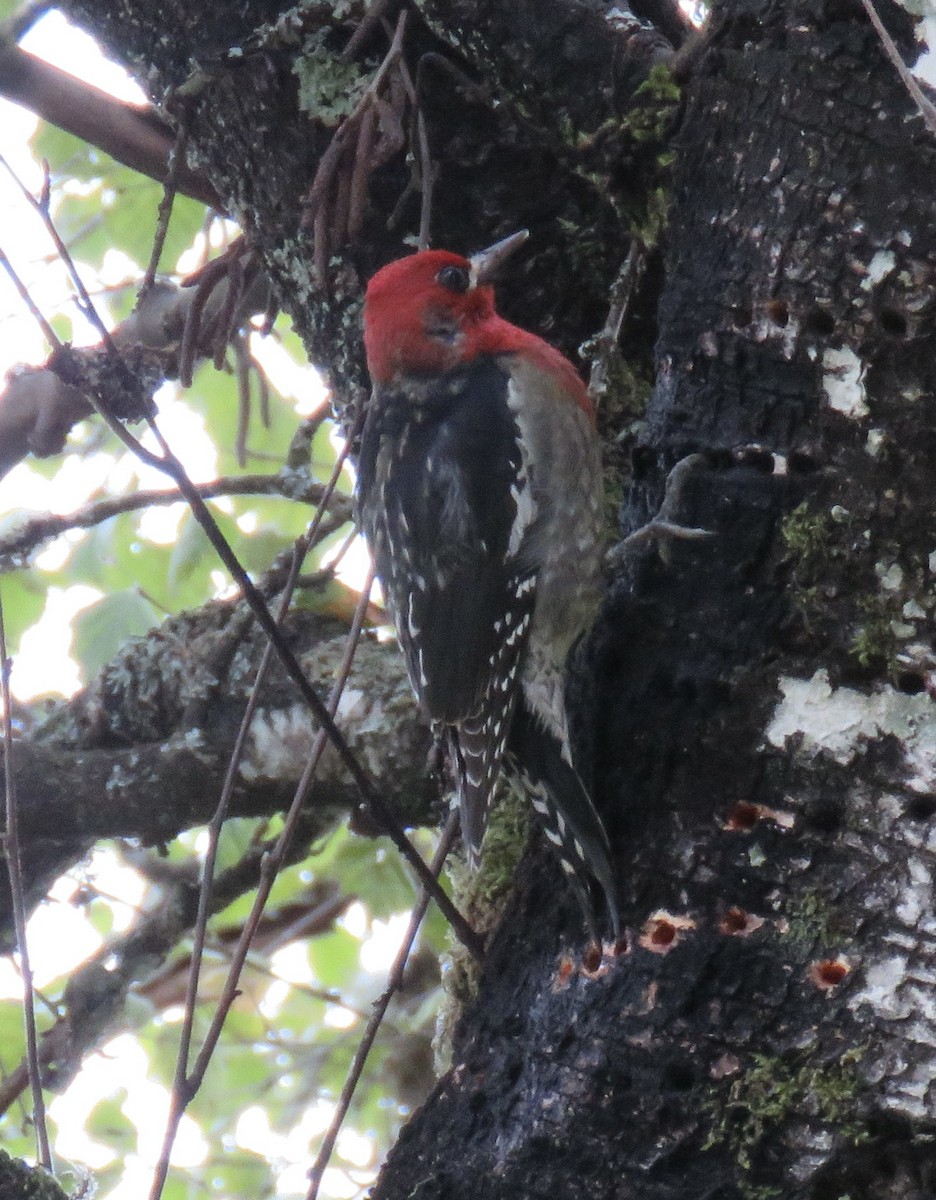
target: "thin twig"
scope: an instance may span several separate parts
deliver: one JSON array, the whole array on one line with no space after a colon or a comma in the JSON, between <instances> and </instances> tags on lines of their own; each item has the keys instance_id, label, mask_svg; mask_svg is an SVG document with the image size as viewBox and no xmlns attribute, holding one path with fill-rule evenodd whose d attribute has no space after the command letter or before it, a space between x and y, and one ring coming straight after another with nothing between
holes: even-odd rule
<instances>
[{"instance_id":1,"label":"thin twig","mask_svg":"<svg viewBox=\"0 0 936 1200\"><path fill-rule=\"evenodd\" d=\"M117 515L155 506L184 503L183 493L177 488L166 490L145 490L93 502L68 515L44 514L28 518L0 539L0 559L23 555L37 548L40 544L69 530L92 528ZM323 503L324 484L310 482L304 495L297 497L295 477L261 473L235 477L223 477L209 483L195 485L200 496L206 500L220 496L275 495L317 504ZM339 526L352 518L352 501L338 494L327 501L328 507ZM328 526L328 532L332 534L337 526Z\"/></svg>"},{"instance_id":2,"label":"thin twig","mask_svg":"<svg viewBox=\"0 0 936 1200\"><path fill-rule=\"evenodd\" d=\"M418 250L429 249L430 241L432 206L432 193L434 182L434 173L426 123L423 113L418 101L417 85L413 81L405 61L401 58L400 75L415 113L416 139L419 153L418 158L414 155L414 162L418 161L418 172L421 197L418 242ZM417 84L419 75L417 67Z\"/></svg>"},{"instance_id":3,"label":"thin twig","mask_svg":"<svg viewBox=\"0 0 936 1200\"><path fill-rule=\"evenodd\" d=\"M257 380L258 402L258 412L262 427L268 429L271 424L271 398L270 385L265 371L251 353L249 335L245 339L245 348L249 361L252 366Z\"/></svg>"},{"instance_id":4,"label":"thin twig","mask_svg":"<svg viewBox=\"0 0 936 1200\"><path fill-rule=\"evenodd\" d=\"M157 223L150 258L138 295L140 300L154 283L168 230L176 194L180 165L184 158L188 132L187 122L183 119L168 159L168 169L157 214Z\"/></svg>"},{"instance_id":5,"label":"thin twig","mask_svg":"<svg viewBox=\"0 0 936 1200\"><path fill-rule=\"evenodd\" d=\"M235 458L239 467L245 468L247 460L247 440L249 433L251 404L250 387L250 361L247 351L246 338L240 336L235 339L233 347L235 363L235 377L237 388L237 425L235 437Z\"/></svg>"},{"instance_id":6,"label":"thin twig","mask_svg":"<svg viewBox=\"0 0 936 1200\"><path fill-rule=\"evenodd\" d=\"M392 0L374 0L341 53L340 58L345 61L351 61L361 44L377 26Z\"/></svg>"},{"instance_id":7,"label":"thin twig","mask_svg":"<svg viewBox=\"0 0 936 1200\"><path fill-rule=\"evenodd\" d=\"M3 708L4 768L6 823L5 852L24 990L24 1015L29 1083L31 1090L39 1160L49 1173L54 1169L49 1141L42 1085L35 1012L35 996L27 940L26 916L13 763L13 738L10 682L11 662L8 656L2 600L0 596L0 698Z\"/></svg>"},{"instance_id":8,"label":"thin twig","mask_svg":"<svg viewBox=\"0 0 936 1200\"><path fill-rule=\"evenodd\" d=\"M148 465L170 476L176 483L212 546L236 583L259 625L270 640L286 672L296 685L327 739L331 740L340 760L348 771L364 802L433 896L455 933L474 957L481 959L484 944L431 874L426 864L408 837L392 809L373 785L319 695L312 686L259 591L240 562L180 461L172 451L152 416L146 418L161 453L156 454L146 449L109 410L99 397L89 390L88 400L118 439ZM55 243L89 310L88 315L102 334L130 388L135 386L134 378L106 330L50 217L39 210ZM401 15L395 43L401 41L405 22ZM28 199L37 208L36 201L20 182ZM68 347L62 347L62 355L68 354ZM386 59L377 76L387 67Z\"/></svg>"},{"instance_id":9,"label":"thin twig","mask_svg":"<svg viewBox=\"0 0 936 1200\"><path fill-rule=\"evenodd\" d=\"M204 938L204 925L200 920L196 925L192 967L186 1005L186 1027L180 1048L167 1128L149 1199L159 1200L167 1175L172 1146L184 1111L200 1087L213 1055L229 1010L237 996L240 975L269 894L294 834L312 778L328 740L324 730L320 729L285 819L283 829L272 851L265 857L255 899L231 958L231 965L212 1021L190 1075L186 1071L197 986L200 953ZM371 587L370 579L362 592L348 641L348 647L328 703L329 713L335 712L349 674ZM200 907L208 904L214 855L210 852L206 860ZM223 794L212 827L212 847L216 848L227 800ZM245 714L234 753L239 756L249 728L249 722ZM235 758L233 754L224 787L236 775ZM296 554L293 563L293 583L302 559ZM288 605L288 593L283 600L283 612ZM261 670L268 660L265 652ZM252 705L257 691L250 696Z\"/></svg>"},{"instance_id":10,"label":"thin twig","mask_svg":"<svg viewBox=\"0 0 936 1200\"><path fill-rule=\"evenodd\" d=\"M295 825L306 789L301 781L290 811L297 813L291 823L288 815L282 833L272 853L276 866L262 874L261 881L268 878L267 894L261 896L262 886L235 950L217 1014L200 1052L193 1073L189 1075L188 1068L202 956L212 901L213 879L218 846L244 749L258 704L261 687L274 653L273 641L267 641L230 759L217 808L209 828L209 843L202 874L198 916L194 927L192 955L178 1055L164 1140L152 1185L151 1200L158 1200L167 1177L172 1147L184 1112L200 1085L220 1033L228 1008L236 995L237 983L268 894L280 865L285 858ZM281 626L288 611L306 554L315 541L329 502L340 477L350 446L350 439L339 453L323 492L321 503L307 531L296 543L288 576L282 592L277 620ZM360 600L330 710L335 711L349 673L371 587L369 582ZM322 750L315 751L323 735L319 732L310 762L317 763ZM313 766L302 774L311 783Z\"/></svg>"},{"instance_id":11,"label":"thin twig","mask_svg":"<svg viewBox=\"0 0 936 1200\"><path fill-rule=\"evenodd\" d=\"M232 338L238 319L238 307L247 281L243 254L231 258L226 275L227 288L222 297L221 305L214 322L213 334L215 343L214 347L213 362L217 371L222 368L227 347Z\"/></svg>"},{"instance_id":12,"label":"thin twig","mask_svg":"<svg viewBox=\"0 0 936 1200\"><path fill-rule=\"evenodd\" d=\"M872 0L862 0L863 5L888 57L892 63L923 118L925 123L931 132L936 133L936 106L925 96L916 80L904 62L900 53L878 14Z\"/></svg>"},{"instance_id":13,"label":"thin twig","mask_svg":"<svg viewBox=\"0 0 936 1200\"><path fill-rule=\"evenodd\" d=\"M259 702L262 684L273 657L273 644L267 641L228 764L217 807L208 828L209 842L204 862L185 999L184 1014L165 1134L150 1193L151 1200L159 1200L167 1177L172 1148L184 1112L197 1090L198 1084L193 1086L188 1074L189 1060L200 976L208 919L212 910L213 883L219 843L246 743ZM308 538L302 537L295 548L286 589L282 598L277 619L281 624L287 614L293 588L308 547ZM239 979L240 970L232 965L231 972Z\"/></svg>"},{"instance_id":14,"label":"thin twig","mask_svg":"<svg viewBox=\"0 0 936 1200\"><path fill-rule=\"evenodd\" d=\"M5 168L19 188L24 197L40 218L72 280L78 293L78 305L83 314L97 330L104 345L119 367L129 376L132 384L132 376L113 340L110 332L99 315L78 271L67 247L60 235L50 214L48 203L36 198L19 177L4 157L0 154L0 164Z\"/></svg>"},{"instance_id":15,"label":"thin twig","mask_svg":"<svg viewBox=\"0 0 936 1200\"><path fill-rule=\"evenodd\" d=\"M49 345L56 349L62 349L63 345L50 324L35 304L27 288L18 275L5 252L0 247L0 264L5 270L28 310L36 321Z\"/></svg>"},{"instance_id":16,"label":"thin twig","mask_svg":"<svg viewBox=\"0 0 936 1200\"><path fill-rule=\"evenodd\" d=\"M609 388L611 360L618 351L618 343L622 326L635 291L642 277L647 258L646 247L636 239L631 242L628 253L611 287L608 315L604 327L595 340L595 357L592 364L588 389L589 395L597 407Z\"/></svg>"},{"instance_id":17,"label":"thin twig","mask_svg":"<svg viewBox=\"0 0 936 1200\"><path fill-rule=\"evenodd\" d=\"M416 937L425 915L430 898L428 891L424 889L412 911L409 924L389 973L386 988L376 1002L349 1069L331 1122L324 1136L316 1159L308 1174L311 1183L305 1200L317 1200L322 1180L363 1071L366 1061L393 996L402 984L406 965ZM429 868L437 878L458 832L459 820L457 812L453 812L449 817Z\"/></svg>"},{"instance_id":18,"label":"thin twig","mask_svg":"<svg viewBox=\"0 0 936 1200\"><path fill-rule=\"evenodd\" d=\"M64 1004L48 1005L56 1020L43 1034L38 1048L42 1065L57 1064L60 1072L107 1041L116 1029L118 1012L127 999L122 985L150 974L155 959L166 959L191 928L189 897L192 880L163 876L159 881L164 893L164 904L152 912L147 912L128 933L108 943L70 975ZM264 858L273 842L249 849L243 857L217 877L213 903L214 915L256 886ZM4 1114L28 1087L28 1065L24 1060L0 1079L0 1115ZM313 927L305 929L308 936L315 936L332 923L338 902L326 900L307 916ZM97 1001L92 1012L69 1008L70 1003L97 991ZM159 975L139 988L139 994L158 1002ZM100 980L104 972L121 984L100 995Z\"/></svg>"},{"instance_id":19,"label":"thin twig","mask_svg":"<svg viewBox=\"0 0 936 1200\"><path fill-rule=\"evenodd\" d=\"M372 113L388 75L401 59L407 14L405 8L399 15L388 51L357 104L335 133L320 160L313 180L303 204L302 228L313 230L313 262L319 287L327 287L327 267L332 251L362 218L366 183L375 166L369 153L376 127ZM355 157L350 171L339 172L339 167L349 148ZM342 189L348 194L342 198Z\"/></svg>"},{"instance_id":20,"label":"thin twig","mask_svg":"<svg viewBox=\"0 0 936 1200\"><path fill-rule=\"evenodd\" d=\"M366 804L419 877L430 889L436 901L458 937L478 960L484 955L482 941L429 872L427 865L406 835L396 815L370 781L324 703L310 683L262 597L221 531L215 519L163 437L154 421L150 418L149 425L161 448L163 457L147 454L156 466L173 477L189 503L193 514L235 582L264 632L274 642L274 647L287 673L299 689L316 720L332 743Z\"/></svg>"},{"instance_id":21,"label":"thin twig","mask_svg":"<svg viewBox=\"0 0 936 1200\"><path fill-rule=\"evenodd\" d=\"M199 334L201 330L201 317L216 286L228 273L230 262L230 251L225 252L209 262L194 275L183 281L183 286L196 286L196 293L186 315L178 358L178 374L180 384L186 388L191 386L197 354Z\"/></svg>"}]
</instances>

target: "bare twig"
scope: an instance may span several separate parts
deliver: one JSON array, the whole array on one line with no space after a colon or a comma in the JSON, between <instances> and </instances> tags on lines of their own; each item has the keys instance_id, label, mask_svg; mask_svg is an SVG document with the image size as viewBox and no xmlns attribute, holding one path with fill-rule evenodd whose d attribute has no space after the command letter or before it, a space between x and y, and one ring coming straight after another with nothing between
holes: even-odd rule
<instances>
[{"instance_id":1,"label":"bare twig","mask_svg":"<svg viewBox=\"0 0 936 1200\"><path fill-rule=\"evenodd\" d=\"M159 881L166 902L149 912L123 936L110 940L70 976L63 1005L46 1004L57 1020L42 1036L39 1046L39 1059L45 1069L54 1064L59 1084L70 1075L85 1056L112 1036L131 981L150 975L154 960L168 956L191 926L194 915L190 900L192 881L181 876L172 879L164 872ZM214 891L213 910L214 914L256 886L262 862L271 845L265 844L249 849L243 858L218 876ZM330 929L348 897L328 896L303 915L303 935L311 938ZM0 1080L0 1115L20 1098L29 1083L28 1062L23 1061ZM160 972L134 991L159 1006L165 997L160 991L167 972ZM91 1013L81 1003L89 996L96 1001ZM323 996L329 1002L342 1003L341 997ZM102 979L111 981L114 986L101 988ZM176 971L179 964L166 969Z\"/></svg>"},{"instance_id":2,"label":"bare twig","mask_svg":"<svg viewBox=\"0 0 936 1200\"><path fill-rule=\"evenodd\" d=\"M219 801L209 826L209 843L204 863L186 992L184 1014L171 1094L170 1109L160 1157L154 1172L151 1200L158 1200L166 1180L172 1148L184 1112L201 1083L190 1079L188 1069L198 990L208 918L211 911L215 868L219 843L247 738L259 703L260 689L273 657L273 644L267 642L229 762ZM280 605L278 620L281 624L288 610L293 588L308 546L307 539L302 538L295 548L287 586ZM228 978L239 979L240 971L235 957ZM244 947L245 955L250 943L249 938Z\"/></svg>"},{"instance_id":3,"label":"bare twig","mask_svg":"<svg viewBox=\"0 0 936 1200\"><path fill-rule=\"evenodd\" d=\"M152 415L146 416L149 428L159 448L159 454L147 450L109 410L101 397L89 390L88 396L94 408L119 440L147 464L168 475L175 481L212 546L231 575L261 628L270 640L286 672L296 685L319 725L323 736L330 740L365 803L433 896L458 937L474 956L480 958L483 951L482 942L433 877L424 861L407 836L391 808L370 781L324 703L308 679L262 596L235 554L213 515L159 429ZM88 316L99 330L131 392L137 383L101 320L49 215L39 211L88 309ZM396 40L401 41L404 22L401 16ZM27 198L38 210L38 203L24 187ZM377 71L380 76L386 63Z\"/></svg>"},{"instance_id":4,"label":"bare twig","mask_svg":"<svg viewBox=\"0 0 936 1200\"><path fill-rule=\"evenodd\" d=\"M414 165L413 170L419 184L421 197L418 248L422 250L427 249L430 243L432 204L432 193L434 182L434 173L425 119L418 101L418 92L405 62L401 57L400 66L400 75L415 116L416 140L419 154L413 156ZM419 72L417 67L417 81Z\"/></svg>"},{"instance_id":5,"label":"bare twig","mask_svg":"<svg viewBox=\"0 0 936 1200\"><path fill-rule=\"evenodd\" d=\"M862 0L863 5L888 57L891 61L908 92L915 103L927 126L932 133L936 133L936 106L925 96L916 80L904 62L894 42L880 18L871 0Z\"/></svg>"},{"instance_id":6,"label":"bare twig","mask_svg":"<svg viewBox=\"0 0 936 1200\"><path fill-rule=\"evenodd\" d=\"M618 351L618 344L622 326L634 294L643 274L647 259L647 248L635 239L631 244L627 255L611 287L609 309L605 324L594 343L595 355L591 368L588 391L593 403L598 406L606 394L609 386L611 371L611 363Z\"/></svg>"},{"instance_id":7,"label":"bare twig","mask_svg":"<svg viewBox=\"0 0 936 1200\"><path fill-rule=\"evenodd\" d=\"M178 370L180 383L185 387L191 386L196 358L200 349L206 354L211 344L216 366L220 370L225 349L238 320L241 298L257 275L259 267L255 257L250 253L245 239L241 235L226 250L184 281L182 286L195 288L194 297L186 315L179 355ZM228 286L222 297L220 308L207 326L203 318L208 305L217 288L226 280Z\"/></svg>"},{"instance_id":8,"label":"bare twig","mask_svg":"<svg viewBox=\"0 0 936 1200\"><path fill-rule=\"evenodd\" d=\"M222 369L227 348L234 335L238 322L238 311L241 297L247 282L247 269L244 262L251 256L240 254L231 259L226 277L228 285L215 321L213 332L215 345L213 359L214 366L218 370Z\"/></svg>"},{"instance_id":9,"label":"bare twig","mask_svg":"<svg viewBox=\"0 0 936 1200\"><path fill-rule=\"evenodd\" d=\"M6 810L5 854L12 898L12 903L24 990L24 1015L29 1083L31 1090L39 1160L48 1172L53 1170L44 1103L35 1014L35 996L27 940L26 917L13 764L13 740L10 683L11 662L8 656L2 600L0 596L0 699L3 705L4 771Z\"/></svg>"},{"instance_id":10,"label":"bare twig","mask_svg":"<svg viewBox=\"0 0 936 1200\"><path fill-rule=\"evenodd\" d=\"M99 334L104 345L119 367L127 374L129 384L133 383L129 370L113 341L111 332L100 317L69 252L55 225L50 212L45 188L40 198L36 198L19 177L4 157L0 154L0 163L8 172L26 200L41 219L78 292L78 304L84 316L92 323Z\"/></svg>"},{"instance_id":11,"label":"bare twig","mask_svg":"<svg viewBox=\"0 0 936 1200\"><path fill-rule=\"evenodd\" d=\"M47 342L55 349L62 349L62 344L49 323L33 301L28 289L20 278L5 252L0 248L0 262L27 308L39 326Z\"/></svg>"},{"instance_id":12,"label":"bare twig","mask_svg":"<svg viewBox=\"0 0 936 1200\"><path fill-rule=\"evenodd\" d=\"M186 1013L164 1142L150 1193L150 1200L159 1200L167 1176L172 1146L184 1111L198 1090L210 1063L227 1014L237 995L239 979L249 948L280 866L284 860L301 814L304 801L319 760L328 740L322 729L317 736L308 762L298 785L275 847L265 858L256 897L233 954L230 970L210 1027L190 1075L187 1068L200 962L211 892L211 879L218 841L244 743L248 734L258 691L255 687L239 732L218 809L212 822L209 849L206 859L189 986L186 1003ZM334 715L348 677L371 588L372 575L362 593L348 641L348 648L329 700L328 711ZM289 585L283 597L280 618L284 617L305 551L303 547L294 556ZM272 656L265 651L260 670L264 671Z\"/></svg>"},{"instance_id":13,"label":"bare twig","mask_svg":"<svg viewBox=\"0 0 936 1200\"><path fill-rule=\"evenodd\" d=\"M191 964L186 995L185 1010L172 1092L171 1108L162 1152L154 1177L153 1194L158 1197L166 1177L172 1145L184 1110L198 1085L193 1090L188 1074L189 1057L202 954L211 907L217 851L224 822L228 812L240 764L259 701L262 685L273 657L273 642L268 642L263 653L230 759L216 810L209 827L209 845L203 869L198 912L194 933ZM347 453L347 444L337 458L317 511L306 533L297 541L281 598L277 620L280 627L287 615L302 564L315 538L341 473ZM236 980L239 970L232 964L231 970ZM281 860L288 848L288 842L282 847ZM244 953L249 947L249 938L244 947Z\"/></svg>"},{"instance_id":14,"label":"bare twig","mask_svg":"<svg viewBox=\"0 0 936 1200\"><path fill-rule=\"evenodd\" d=\"M363 222L368 182L371 174L403 144L401 115L394 112L391 84L394 72L402 61L402 49L407 15L405 10L400 13L387 53L354 109L339 127L321 158L316 173L303 204L302 226L313 233L313 260L320 287L327 285L327 265L332 252L347 238L353 238Z\"/></svg>"},{"instance_id":15,"label":"bare twig","mask_svg":"<svg viewBox=\"0 0 936 1200\"><path fill-rule=\"evenodd\" d=\"M175 198L178 187L178 178L184 158L188 131L186 123L183 119L168 159L168 168L163 187L163 193L157 213L157 223L149 262L138 294L142 297L154 283L168 230Z\"/></svg>"},{"instance_id":16,"label":"bare twig","mask_svg":"<svg viewBox=\"0 0 936 1200\"><path fill-rule=\"evenodd\" d=\"M346 45L340 56L344 61L351 61L356 53L360 46L378 25L392 0L374 0Z\"/></svg>"},{"instance_id":17,"label":"bare twig","mask_svg":"<svg viewBox=\"0 0 936 1200\"><path fill-rule=\"evenodd\" d=\"M429 893L424 889L412 911L409 923L389 973L386 988L376 1002L348 1072L331 1122L324 1136L317 1157L309 1172L310 1186L305 1200L317 1200L319 1189L343 1123L346 1117L369 1054L393 996L402 984L406 965L419 929L425 916L430 898ZM449 815L430 868L437 878L458 832L459 822L457 811Z\"/></svg>"},{"instance_id":18,"label":"bare twig","mask_svg":"<svg viewBox=\"0 0 936 1200\"><path fill-rule=\"evenodd\" d=\"M269 382L265 371L251 354L249 336L245 337L245 351L249 361L253 367L255 376L257 380L258 404L258 412L263 428L268 429L271 423L271 395Z\"/></svg>"},{"instance_id":19,"label":"bare twig","mask_svg":"<svg viewBox=\"0 0 936 1200\"><path fill-rule=\"evenodd\" d=\"M271 641L287 673L296 685L324 733L329 738L366 804L423 883L427 886L458 937L475 957L480 958L483 953L482 942L429 872L427 865L409 840L392 810L370 781L324 703L310 683L262 597L222 533L215 519L153 421L149 423L162 451L162 457L144 452L156 467L174 478L192 509L193 514L235 582L264 632ZM108 423L123 428L105 414Z\"/></svg>"},{"instance_id":20,"label":"bare twig","mask_svg":"<svg viewBox=\"0 0 936 1200\"><path fill-rule=\"evenodd\" d=\"M250 361L245 338L240 337L235 340L233 348L235 363L235 376L237 385L238 415L235 439L235 455L238 465L242 468L246 466L247 456L247 440L249 432L251 400L250 393Z\"/></svg>"},{"instance_id":21,"label":"bare twig","mask_svg":"<svg viewBox=\"0 0 936 1200\"><path fill-rule=\"evenodd\" d=\"M185 502L181 491L177 488L169 490L146 490L93 502L68 515L46 514L30 517L0 539L0 559L27 554L44 542L69 530L92 528L117 515L142 509ZM194 485L205 500L219 496L270 495L284 496L310 503L323 503L324 485L310 482L304 494L297 495L295 476L285 477L279 474L254 474L237 477L223 477L210 483ZM352 501L336 494L326 501L332 519L324 525L329 534L352 517Z\"/></svg>"}]
</instances>

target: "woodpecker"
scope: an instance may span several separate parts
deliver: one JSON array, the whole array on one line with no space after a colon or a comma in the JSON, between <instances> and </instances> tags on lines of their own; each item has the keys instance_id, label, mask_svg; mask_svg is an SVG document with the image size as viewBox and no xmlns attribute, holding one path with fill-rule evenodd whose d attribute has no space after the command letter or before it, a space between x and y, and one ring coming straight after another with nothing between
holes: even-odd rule
<instances>
[{"instance_id":1,"label":"woodpecker","mask_svg":"<svg viewBox=\"0 0 936 1200\"><path fill-rule=\"evenodd\" d=\"M463 838L470 862L479 854L491 794L502 768L529 795L565 868L594 939L601 941L590 889L594 880L603 892L615 941L620 933L607 834L572 761L565 704L566 661L571 647L593 618L600 592L602 502L600 460L592 406L578 371L556 348L497 315L489 279L500 263L528 237L524 230L469 258L441 250L422 251L386 265L368 282L364 308L364 342L372 384L358 462L358 510L417 698L445 747L457 790Z\"/></svg>"}]
</instances>

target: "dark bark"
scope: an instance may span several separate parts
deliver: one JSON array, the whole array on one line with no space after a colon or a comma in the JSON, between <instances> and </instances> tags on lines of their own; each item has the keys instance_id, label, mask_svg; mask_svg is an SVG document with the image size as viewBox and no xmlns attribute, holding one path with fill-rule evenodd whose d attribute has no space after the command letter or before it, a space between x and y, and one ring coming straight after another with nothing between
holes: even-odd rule
<instances>
[{"instance_id":1,"label":"dark bark","mask_svg":"<svg viewBox=\"0 0 936 1200\"><path fill-rule=\"evenodd\" d=\"M601 617L576 665L574 695L582 758L612 831L629 946L594 972L583 967L578 917L542 847L529 857L484 967L477 998L455 1033L454 1064L393 1150L374 1197L574 1197L923 1199L933 1193L934 1050L932 847L936 729L932 688L934 511L933 145L859 4L850 0L723 0L694 56L675 142L667 229L625 330L626 357L602 419L610 437L630 437L623 385L655 354L655 389L633 450L634 479L621 517L627 532L656 511L667 471L690 451L703 457L681 495L681 518L716 532L715 540L634 551L618 570ZM558 0L539 6L420 2L407 31L406 56L420 83L437 175L434 242L468 249L522 224L531 226L533 252L504 289L504 311L571 350L603 325L609 288L633 227L658 213L658 138L634 135L633 89L658 49L627 59L606 6ZM301 202L332 130L298 112L290 45L266 45L234 69L224 53L256 36L234 4L187 11L130 0L119 7L85 0L71 5L164 96L190 76L193 59L215 72L186 105L191 155L255 240L311 352L347 394L362 383L357 317L363 278L402 247L385 220L407 185L407 167L394 159L374 176L361 237L332 259L328 289L315 285ZM879 6L905 54L911 55L911 19L883 0ZM328 28L330 7L320 4L307 19ZM251 6L252 24L274 15L272 7ZM415 209L403 207L402 229L415 228ZM351 29L326 34L336 51ZM538 44L556 60L534 66ZM656 320L645 307L659 290Z\"/></svg>"},{"instance_id":2,"label":"dark bark","mask_svg":"<svg viewBox=\"0 0 936 1200\"><path fill-rule=\"evenodd\" d=\"M683 519L717 531L718 540L639 555L616 582L590 644L584 679L592 684L594 777L612 823L624 887L622 916L634 936L629 951L598 980L567 967L554 924L543 925L545 890L556 886L548 861L516 903L491 951L476 1005L458 1032L454 1067L392 1152L375 1197L468 1197L483 1177L486 1196L929 1197L936 1172L929 1141L932 1125L931 867L926 849L933 788L931 671L933 510L932 289L934 254L931 189L919 185L933 168L933 145L857 5L732 3L716 10L711 41L689 81L676 155L659 312L657 382L635 457L636 478L624 519L634 526L655 511L664 472L689 451L706 456L684 496ZM793 699L797 681L812 683L819 731ZM858 367L869 415L860 415ZM826 697L821 669L838 690Z\"/></svg>"}]
</instances>

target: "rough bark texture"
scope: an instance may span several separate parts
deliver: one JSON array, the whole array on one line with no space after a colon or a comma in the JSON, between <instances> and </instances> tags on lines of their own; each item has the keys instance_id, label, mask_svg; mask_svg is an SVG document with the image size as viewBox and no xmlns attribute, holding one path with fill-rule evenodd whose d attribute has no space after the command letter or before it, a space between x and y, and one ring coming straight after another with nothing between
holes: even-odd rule
<instances>
[{"instance_id":1,"label":"rough bark texture","mask_svg":"<svg viewBox=\"0 0 936 1200\"><path fill-rule=\"evenodd\" d=\"M31 902L38 900L55 876L79 859L98 838L133 838L145 845L163 845L186 829L211 819L265 644L246 608L219 602L172 620L126 648L83 693L53 709L18 747L14 762L20 830ZM426 772L430 737L416 710L403 665L392 647L365 638L359 647L339 713L351 746L406 824L427 821L439 799L438 781ZM316 726L294 686L275 660L264 684L231 799L231 816L269 816L288 808L312 746ZM340 622L299 613L287 627L290 643L311 680L328 681L337 674L348 637ZM313 818L303 830L307 845L358 804L360 798L333 751L326 751L307 804ZM0 890L0 940L8 944L13 936L8 886Z\"/></svg>"},{"instance_id":2,"label":"rough bark texture","mask_svg":"<svg viewBox=\"0 0 936 1200\"><path fill-rule=\"evenodd\" d=\"M932 885L936 748L932 658L934 549L934 147L858 3L851 0L723 0L692 62L673 153L668 226L641 297L660 289L657 316L628 317L625 352L639 368L654 354L657 381L633 453L634 480L621 517L628 532L656 510L667 470L690 451L703 455L681 498L680 517L716 532L715 540L635 551L618 571L601 617L577 664L574 694L583 759L611 828L630 944L592 973L583 968L578 920L546 852L530 855L454 1044L454 1064L393 1150L374 1197L443 1197L503 1197L919 1199L933 1195L936 1020ZM411 70L428 51L474 76L476 90L424 57L421 90L437 172L434 242L466 249L525 223L534 233L528 264L504 289L504 311L571 350L600 327L630 229L655 211L657 141L636 137L629 98L640 75L625 59L610 5L557 0L540 6L419 1L406 37ZM316 286L300 225L301 199L332 131L297 111L291 45L220 67L187 105L191 154L258 243L311 353L346 391L362 383L356 324L362 281L416 223L411 207L389 233L385 221L407 183L405 164L393 160L372 179L370 210L358 242L332 259L329 290ZM74 2L71 7L162 94L242 40L278 6ZM628 433L623 370L603 422L613 437ZM882 0L879 6L906 55L913 54L910 18ZM310 26L329 26L330 5L306 6Z\"/></svg>"}]
</instances>

